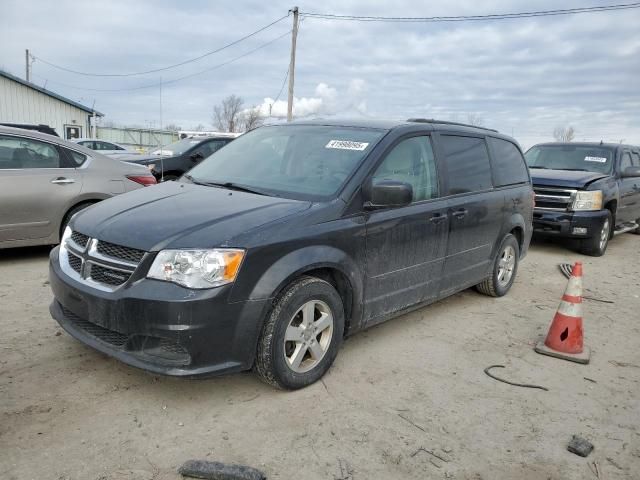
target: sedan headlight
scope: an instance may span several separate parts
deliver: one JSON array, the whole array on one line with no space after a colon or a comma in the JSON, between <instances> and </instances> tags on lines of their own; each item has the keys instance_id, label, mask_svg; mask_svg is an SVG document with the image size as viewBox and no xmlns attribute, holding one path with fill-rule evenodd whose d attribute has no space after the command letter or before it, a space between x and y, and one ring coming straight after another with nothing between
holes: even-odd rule
<instances>
[{"instance_id":1,"label":"sedan headlight","mask_svg":"<svg viewBox=\"0 0 640 480\"><path fill-rule=\"evenodd\" d=\"M593 191L578 191L575 198L572 206L572 210L577 211L596 211L602 209L602 202L603 196L601 190L595 190Z\"/></svg>"},{"instance_id":2,"label":"sedan headlight","mask_svg":"<svg viewBox=\"0 0 640 480\"><path fill-rule=\"evenodd\" d=\"M150 278L172 282L192 289L203 289L216 287L233 282L238 274L245 252L239 249L212 249L210 250L163 250L158 253L147 275Z\"/></svg>"}]
</instances>

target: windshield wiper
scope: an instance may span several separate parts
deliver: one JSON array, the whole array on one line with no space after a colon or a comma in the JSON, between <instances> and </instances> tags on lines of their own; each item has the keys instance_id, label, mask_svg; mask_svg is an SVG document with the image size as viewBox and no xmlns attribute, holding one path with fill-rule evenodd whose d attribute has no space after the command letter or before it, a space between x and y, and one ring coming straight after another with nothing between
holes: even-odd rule
<instances>
[{"instance_id":1,"label":"windshield wiper","mask_svg":"<svg viewBox=\"0 0 640 480\"><path fill-rule=\"evenodd\" d=\"M532 169L548 169L547 167L539 166L530 166L527 168Z\"/></svg>"},{"instance_id":2,"label":"windshield wiper","mask_svg":"<svg viewBox=\"0 0 640 480\"><path fill-rule=\"evenodd\" d=\"M268 194L264 191L247 186L239 184L232 182L204 182L193 179L193 177L189 176L188 179L195 183L199 185L209 186L223 188L250 193L267 196L272 196L272 194Z\"/></svg>"},{"instance_id":3,"label":"windshield wiper","mask_svg":"<svg viewBox=\"0 0 640 480\"><path fill-rule=\"evenodd\" d=\"M562 170L569 171L588 171L590 170L575 168L562 168Z\"/></svg>"}]
</instances>

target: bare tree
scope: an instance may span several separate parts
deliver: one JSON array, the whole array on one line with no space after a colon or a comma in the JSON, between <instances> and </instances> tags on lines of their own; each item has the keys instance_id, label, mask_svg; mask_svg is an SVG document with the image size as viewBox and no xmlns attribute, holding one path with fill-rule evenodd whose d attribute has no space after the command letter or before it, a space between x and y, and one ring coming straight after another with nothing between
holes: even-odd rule
<instances>
[{"instance_id":1,"label":"bare tree","mask_svg":"<svg viewBox=\"0 0 640 480\"><path fill-rule=\"evenodd\" d=\"M199 124L191 128L192 131L201 132L205 130L205 126L203 124Z\"/></svg>"},{"instance_id":2,"label":"bare tree","mask_svg":"<svg viewBox=\"0 0 640 480\"><path fill-rule=\"evenodd\" d=\"M258 106L254 106L250 108L243 111L240 115L241 130L245 131L249 131L262 125L264 121L264 119Z\"/></svg>"},{"instance_id":3,"label":"bare tree","mask_svg":"<svg viewBox=\"0 0 640 480\"><path fill-rule=\"evenodd\" d=\"M473 126L482 127L484 126L484 122L481 116L477 114L473 113L469 113L467 116L467 122L468 124Z\"/></svg>"},{"instance_id":4,"label":"bare tree","mask_svg":"<svg viewBox=\"0 0 640 480\"><path fill-rule=\"evenodd\" d=\"M553 136L557 142L571 142L575 137L575 129L571 126L567 126L563 127L558 125L553 132Z\"/></svg>"},{"instance_id":5,"label":"bare tree","mask_svg":"<svg viewBox=\"0 0 640 480\"><path fill-rule=\"evenodd\" d=\"M232 94L224 99L219 105L214 106L213 113L212 123L219 131L230 132L237 132L241 126L239 121L239 117L242 111L243 102L242 98Z\"/></svg>"},{"instance_id":6,"label":"bare tree","mask_svg":"<svg viewBox=\"0 0 640 480\"><path fill-rule=\"evenodd\" d=\"M182 130L181 126L178 125L173 123L171 123L165 126L165 130L172 131L176 132Z\"/></svg>"}]
</instances>

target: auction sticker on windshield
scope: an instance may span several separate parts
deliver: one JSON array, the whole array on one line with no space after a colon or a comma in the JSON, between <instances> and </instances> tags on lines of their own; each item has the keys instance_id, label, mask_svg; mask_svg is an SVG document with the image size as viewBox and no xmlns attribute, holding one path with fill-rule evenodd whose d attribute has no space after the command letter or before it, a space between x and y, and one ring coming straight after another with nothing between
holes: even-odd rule
<instances>
[{"instance_id":1,"label":"auction sticker on windshield","mask_svg":"<svg viewBox=\"0 0 640 480\"><path fill-rule=\"evenodd\" d=\"M605 163L607 162L607 158L601 157L586 156L584 159L584 161L590 162Z\"/></svg>"},{"instance_id":2,"label":"auction sticker on windshield","mask_svg":"<svg viewBox=\"0 0 640 480\"><path fill-rule=\"evenodd\" d=\"M326 148L334 149L351 150L362 151L366 149L369 143L361 142L350 141L340 140L330 140L325 147Z\"/></svg>"}]
</instances>

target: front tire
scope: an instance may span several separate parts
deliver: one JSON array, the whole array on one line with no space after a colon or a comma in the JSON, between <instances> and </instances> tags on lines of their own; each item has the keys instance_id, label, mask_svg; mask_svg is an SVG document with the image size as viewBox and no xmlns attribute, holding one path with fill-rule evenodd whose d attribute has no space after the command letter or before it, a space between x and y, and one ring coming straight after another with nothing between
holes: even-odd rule
<instances>
[{"instance_id":1,"label":"front tire","mask_svg":"<svg viewBox=\"0 0 640 480\"><path fill-rule=\"evenodd\" d=\"M514 235L508 233L503 240L498 250L498 254L496 257L491 275L475 287L479 292L492 297L500 297L505 295L510 289L516 277L520 255L519 245Z\"/></svg>"},{"instance_id":2,"label":"front tire","mask_svg":"<svg viewBox=\"0 0 640 480\"><path fill-rule=\"evenodd\" d=\"M320 278L305 276L293 282L278 299L264 326L258 345L255 369L263 381L275 387L292 390L302 388L315 382L323 376L333 363L343 338L344 326L344 310L341 298L333 286Z\"/></svg>"},{"instance_id":3,"label":"front tire","mask_svg":"<svg viewBox=\"0 0 640 480\"><path fill-rule=\"evenodd\" d=\"M586 255L597 257L604 255L606 251L609 241L612 236L613 228L613 221L611 212L607 210L607 214L601 228L595 236L580 241L580 252Z\"/></svg>"}]
</instances>

